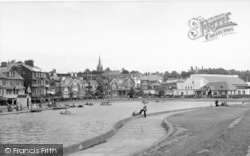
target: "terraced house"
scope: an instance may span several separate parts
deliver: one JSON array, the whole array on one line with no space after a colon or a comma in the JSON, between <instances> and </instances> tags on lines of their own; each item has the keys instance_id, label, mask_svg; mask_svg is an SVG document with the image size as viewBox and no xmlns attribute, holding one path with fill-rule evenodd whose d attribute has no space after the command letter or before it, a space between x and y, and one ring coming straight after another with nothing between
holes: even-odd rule
<instances>
[{"instance_id":1,"label":"terraced house","mask_svg":"<svg viewBox=\"0 0 250 156\"><path fill-rule=\"evenodd\" d=\"M23 85L24 81L22 77L15 71L13 66L9 65L8 67L6 63L5 62L3 66L3 63L0 69L0 97L5 98L3 99L7 99L10 101L15 101L18 95L23 95L25 90L25 88Z\"/></svg>"}]
</instances>

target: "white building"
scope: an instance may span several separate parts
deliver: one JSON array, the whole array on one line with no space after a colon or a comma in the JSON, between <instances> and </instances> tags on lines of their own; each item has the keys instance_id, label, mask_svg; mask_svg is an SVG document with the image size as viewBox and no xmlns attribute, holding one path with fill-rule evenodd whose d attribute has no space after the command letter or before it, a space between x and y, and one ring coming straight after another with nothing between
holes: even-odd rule
<instances>
[{"instance_id":1,"label":"white building","mask_svg":"<svg viewBox=\"0 0 250 156\"><path fill-rule=\"evenodd\" d=\"M230 95L235 95L250 94L249 87L246 82L242 80L236 75L223 75L203 74L192 74L189 79L182 83L177 83L177 89L174 90L174 95L179 96L197 95L198 96L209 96Z\"/></svg>"}]
</instances>

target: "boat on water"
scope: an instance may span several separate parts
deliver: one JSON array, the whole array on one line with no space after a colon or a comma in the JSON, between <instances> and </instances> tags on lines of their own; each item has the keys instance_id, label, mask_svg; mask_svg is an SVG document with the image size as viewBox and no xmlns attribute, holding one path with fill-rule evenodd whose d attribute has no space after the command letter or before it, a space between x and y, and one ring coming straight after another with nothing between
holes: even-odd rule
<instances>
[{"instance_id":1,"label":"boat on water","mask_svg":"<svg viewBox=\"0 0 250 156\"><path fill-rule=\"evenodd\" d=\"M67 109L66 108L68 107L54 107L53 110Z\"/></svg>"},{"instance_id":2,"label":"boat on water","mask_svg":"<svg viewBox=\"0 0 250 156\"><path fill-rule=\"evenodd\" d=\"M108 101L105 101L103 102L99 105L106 106L110 106L112 104Z\"/></svg>"},{"instance_id":3,"label":"boat on water","mask_svg":"<svg viewBox=\"0 0 250 156\"><path fill-rule=\"evenodd\" d=\"M93 106L94 104L89 102L88 104L88 102L84 105Z\"/></svg>"},{"instance_id":4,"label":"boat on water","mask_svg":"<svg viewBox=\"0 0 250 156\"><path fill-rule=\"evenodd\" d=\"M80 105L76 106L80 108L81 107L85 107L83 105Z\"/></svg>"},{"instance_id":5,"label":"boat on water","mask_svg":"<svg viewBox=\"0 0 250 156\"><path fill-rule=\"evenodd\" d=\"M39 109L31 109L30 112L41 112L43 110Z\"/></svg>"},{"instance_id":6,"label":"boat on water","mask_svg":"<svg viewBox=\"0 0 250 156\"><path fill-rule=\"evenodd\" d=\"M71 114L71 112L66 110L67 111L60 111L60 114L65 114L63 115Z\"/></svg>"}]
</instances>

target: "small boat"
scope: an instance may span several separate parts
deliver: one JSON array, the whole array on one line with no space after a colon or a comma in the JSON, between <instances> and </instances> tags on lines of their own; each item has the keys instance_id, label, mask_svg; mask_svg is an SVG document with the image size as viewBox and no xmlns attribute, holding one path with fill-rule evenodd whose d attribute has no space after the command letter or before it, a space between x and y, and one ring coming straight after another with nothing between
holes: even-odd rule
<instances>
[{"instance_id":1,"label":"small boat","mask_svg":"<svg viewBox=\"0 0 250 156\"><path fill-rule=\"evenodd\" d=\"M66 108L68 107L54 107L53 110L67 109Z\"/></svg>"},{"instance_id":2,"label":"small boat","mask_svg":"<svg viewBox=\"0 0 250 156\"><path fill-rule=\"evenodd\" d=\"M84 105L93 106L93 103L88 103L88 102Z\"/></svg>"},{"instance_id":3,"label":"small boat","mask_svg":"<svg viewBox=\"0 0 250 156\"><path fill-rule=\"evenodd\" d=\"M110 106L112 104L108 101L105 101L100 104L101 105Z\"/></svg>"},{"instance_id":4,"label":"small boat","mask_svg":"<svg viewBox=\"0 0 250 156\"><path fill-rule=\"evenodd\" d=\"M85 107L83 105L79 105L76 107Z\"/></svg>"},{"instance_id":5,"label":"small boat","mask_svg":"<svg viewBox=\"0 0 250 156\"><path fill-rule=\"evenodd\" d=\"M30 112L41 112L43 110L39 109L31 109Z\"/></svg>"},{"instance_id":6,"label":"small boat","mask_svg":"<svg viewBox=\"0 0 250 156\"><path fill-rule=\"evenodd\" d=\"M66 110L67 111L60 111L60 114L65 114L63 115L71 114L71 112Z\"/></svg>"}]
</instances>

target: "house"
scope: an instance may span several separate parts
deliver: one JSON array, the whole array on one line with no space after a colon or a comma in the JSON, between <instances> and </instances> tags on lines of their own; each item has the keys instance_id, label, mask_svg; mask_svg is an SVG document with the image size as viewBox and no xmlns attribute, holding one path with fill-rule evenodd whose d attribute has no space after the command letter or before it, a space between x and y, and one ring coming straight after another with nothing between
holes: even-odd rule
<instances>
[{"instance_id":1,"label":"house","mask_svg":"<svg viewBox=\"0 0 250 156\"><path fill-rule=\"evenodd\" d=\"M112 97L116 97L127 96L131 89L134 89L134 85L135 85L133 81L129 78L125 77L115 77L117 78L113 78L110 82L110 92Z\"/></svg>"},{"instance_id":2,"label":"house","mask_svg":"<svg viewBox=\"0 0 250 156\"><path fill-rule=\"evenodd\" d=\"M155 89L159 88L159 87L163 82L163 78L161 76L155 75L144 75L143 77L142 75L141 82L141 88L145 94L155 94Z\"/></svg>"},{"instance_id":3,"label":"house","mask_svg":"<svg viewBox=\"0 0 250 156\"><path fill-rule=\"evenodd\" d=\"M92 96L95 92L98 85L97 81L93 80L82 80L82 78L76 77L63 77L61 83L60 88L61 86L61 93L62 98L66 99L71 98L79 99L80 98L91 98Z\"/></svg>"},{"instance_id":4,"label":"house","mask_svg":"<svg viewBox=\"0 0 250 156\"><path fill-rule=\"evenodd\" d=\"M79 98L81 97L81 93L82 83L81 84L80 80L70 77L63 77L61 83L60 88L61 86L61 97L64 99L75 98Z\"/></svg>"},{"instance_id":5,"label":"house","mask_svg":"<svg viewBox=\"0 0 250 156\"><path fill-rule=\"evenodd\" d=\"M47 95L47 90L49 89L49 85L48 72L47 72L40 68L36 66L34 66L34 61L32 60L28 60L24 62L26 63L14 63L15 68L19 74L23 77L24 81L24 85L26 92L27 93L32 95L30 96L34 99L35 98L39 98L43 97Z\"/></svg>"},{"instance_id":6,"label":"house","mask_svg":"<svg viewBox=\"0 0 250 156\"><path fill-rule=\"evenodd\" d=\"M52 96L54 97L52 98L61 98L61 77L59 77L57 73L55 71L53 72L48 73L51 75L49 75L50 85L48 91L47 89L47 94L51 95Z\"/></svg>"},{"instance_id":7,"label":"house","mask_svg":"<svg viewBox=\"0 0 250 156\"><path fill-rule=\"evenodd\" d=\"M181 83L177 83L177 89L174 90L174 95L181 96L185 96L194 95L200 97L210 97L219 96L236 95L240 92L237 91L245 90L245 94L248 87L247 83L242 80L236 75L223 75L203 74L192 74L186 81Z\"/></svg>"},{"instance_id":8,"label":"house","mask_svg":"<svg viewBox=\"0 0 250 156\"><path fill-rule=\"evenodd\" d=\"M5 64L8 66L1 66L0 71L0 97L7 99L13 103L16 101L18 95L24 95L25 91L25 87L23 86L24 82L23 78L15 70L13 66Z\"/></svg>"},{"instance_id":9,"label":"house","mask_svg":"<svg viewBox=\"0 0 250 156\"><path fill-rule=\"evenodd\" d=\"M179 79L173 78L169 78L168 80L163 82L162 85L164 87L165 95L172 96L174 93L174 89L177 89L177 83L181 83L185 82L185 79Z\"/></svg>"}]
</instances>

